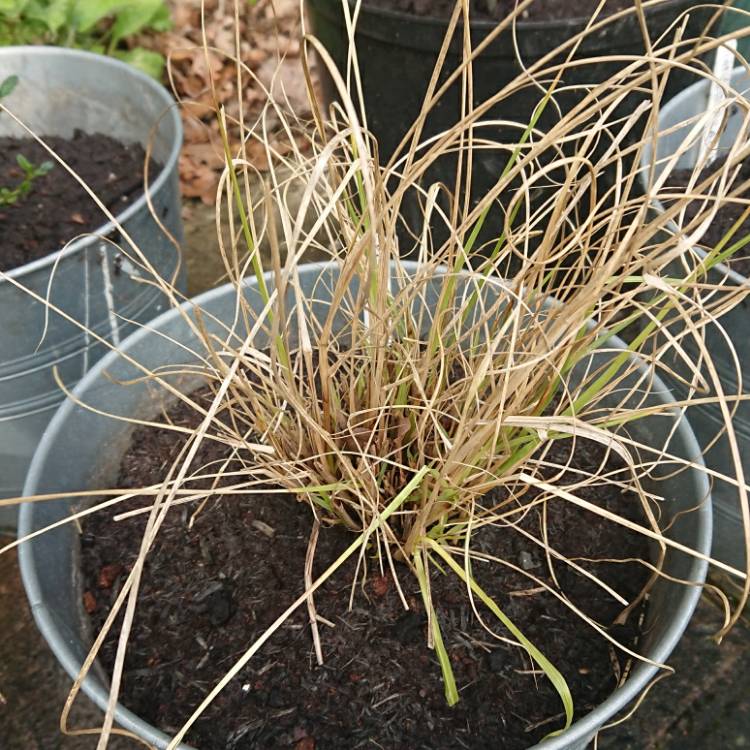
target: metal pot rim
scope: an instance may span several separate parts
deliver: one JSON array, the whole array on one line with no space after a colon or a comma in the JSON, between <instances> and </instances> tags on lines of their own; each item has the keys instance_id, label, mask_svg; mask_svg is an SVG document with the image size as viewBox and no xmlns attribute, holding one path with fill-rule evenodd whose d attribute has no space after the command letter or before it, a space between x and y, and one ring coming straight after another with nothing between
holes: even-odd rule
<instances>
[{"instance_id":1,"label":"metal pot rim","mask_svg":"<svg viewBox=\"0 0 750 750\"><path fill-rule=\"evenodd\" d=\"M182 123L176 103L165 87L141 71L126 63L114 58L83 50L37 45L20 45L0 48L0 58L11 58L19 54L30 54L51 57L51 65L57 57L74 57L98 66L110 66L130 75L149 88L152 92L155 98L161 99L164 105L164 117L168 117L175 130L175 138L168 157L158 175L149 183L149 194L153 199L168 179L179 158L183 135ZM89 236L80 238L61 249L6 272L5 276L12 279L18 279L59 262L64 258L80 252L98 241L100 236L105 236L116 229L115 223L110 221L95 229ZM121 225L138 212L144 209L148 210L145 192L137 200L115 215L117 222ZM8 282L4 279L0 278L0 284Z\"/></svg>"},{"instance_id":2,"label":"metal pot rim","mask_svg":"<svg viewBox=\"0 0 750 750\"><path fill-rule=\"evenodd\" d=\"M658 131L664 116L669 113L672 108L678 107L685 101L702 96L702 90L708 88L710 82L705 78L692 84L668 101L660 110L656 127L658 137ZM741 285L749 282L748 278L733 270L726 264L721 263L714 266L714 270L727 277L733 285ZM640 172L638 178L645 193L647 187L646 175L650 166L651 147L648 143L641 156ZM650 201L653 209L662 215L665 211L665 207L659 199L655 198ZM670 220L668 224L669 230L676 235L683 233L674 221ZM748 73L744 66L736 66L732 71L732 77ZM697 246L692 249L702 258L706 258L706 252Z\"/></svg>"}]
</instances>

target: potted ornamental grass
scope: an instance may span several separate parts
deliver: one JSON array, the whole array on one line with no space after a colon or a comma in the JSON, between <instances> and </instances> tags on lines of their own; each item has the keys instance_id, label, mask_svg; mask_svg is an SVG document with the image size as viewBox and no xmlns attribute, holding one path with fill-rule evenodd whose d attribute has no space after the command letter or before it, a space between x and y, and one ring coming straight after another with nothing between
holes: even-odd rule
<instances>
[{"instance_id":1,"label":"potted ornamental grass","mask_svg":"<svg viewBox=\"0 0 750 750\"><path fill-rule=\"evenodd\" d=\"M399 168L384 167L334 64L328 70L344 103L331 123L317 120L304 148L295 140L281 148L267 137L268 123L282 121L298 138L297 124L273 99L234 152L226 135L229 113L216 107L227 158L217 215L229 217L230 242L219 246L230 283L162 315L110 351L66 399L39 444L25 486L18 545L23 579L37 624L75 682L60 723L66 733L98 733L102 749L116 732L157 748L319 747L504 747L584 750L603 727L641 695L664 665L690 619L710 564L748 584L745 573L711 557L711 486L717 472L707 470L684 412L698 396L672 394L661 379L672 356L686 356L685 337L665 336L667 321L682 319L700 347L701 333L741 299L735 288L705 280L705 267L668 228L670 217L649 210L662 188L638 189L639 157L650 140L664 83L676 65L711 79L701 60L722 42L706 37L633 62L586 94L547 129L533 121L514 124L515 137L490 143L506 159L493 186L475 205L464 187L491 99L474 105L467 87L463 120L418 146ZM68 727L68 710L82 688L105 711L101 727ZM252 140L264 145L270 170L261 193L251 192L246 147ZM422 195L422 229L406 241L400 204L412 190ZM460 155L452 185L422 181L432 164L451 151ZM649 91L649 99L628 119L616 116L617 103L633 89ZM488 214L502 210L503 229L487 247L479 242ZM727 468L747 514L742 463ZM595 174L613 167L622 178L600 194ZM738 620L747 588L735 609L727 609L722 635ZM327 263L305 263L310 250L326 253ZM529 197L538 186L551 196L539 206ZM305 47L326 53L320 41L308 35ZM550 92L540 94L539 113L553 101ZM559 146L575 145L575 159Z\"/></svg>"},{"instance_id":2,"label":"potted ornamental grass","mask_svg":"<svg viewBox=\"0 0 750 750\"><path fill-rule=\"evenodd\" d=\"M0 49L0 82L5 84L0 106L0 305L2 315L0 381L0 497L19 496L33 450L63 396L55 375L71 388L106 350L97 336L117 344L136 328L169 307L175 293L184 290L184 275L180 269L181 224L177 165L182 138L182 124L170 94L150 77L123 62L84 51L49 47L7 47ZM6 508L0 516L0 525L15 528L15 513ZM171 284L168 290L160 282L163 278Z\"/></svg>"}]
</instances>

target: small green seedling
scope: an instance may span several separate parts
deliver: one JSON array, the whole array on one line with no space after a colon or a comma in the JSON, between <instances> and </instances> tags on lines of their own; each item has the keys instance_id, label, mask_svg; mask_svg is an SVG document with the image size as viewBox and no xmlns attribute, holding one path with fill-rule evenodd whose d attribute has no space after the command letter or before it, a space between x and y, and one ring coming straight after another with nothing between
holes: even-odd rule
<instances>
[{"instance_id":1,"label":"small green seedling","mask_svg":"<svg viewBox=\"0 0 750 750\"><path fill-rule=\"evenodd\" d=\"M18 153L16 160L24 175L23 181L14 188L0 187L0 206L14 205L19 200L27 196L31 190L35 179L49 173L53 166L52 161L45 161L37 166L34 165L22 155Z\"/></svg>"},{"instance_id":2,"label":"small green seedling","mask_svg":"<svg viewBox=\"0 0 750 750\"><path fill-rule=\"evenodd\" d=\"M0 187L0 207L15 204L18 200L27 196L33 187L34 180L50 172L53 167L52 161L44 161L37 167L21 154L17 154L16 160L23 173L24 177L20 184L12 188L6 187ZM18 76L12 75L5 78L0 84L0 99L9 95L16 87L19 81Z\"/></svg>"}]
</instances>

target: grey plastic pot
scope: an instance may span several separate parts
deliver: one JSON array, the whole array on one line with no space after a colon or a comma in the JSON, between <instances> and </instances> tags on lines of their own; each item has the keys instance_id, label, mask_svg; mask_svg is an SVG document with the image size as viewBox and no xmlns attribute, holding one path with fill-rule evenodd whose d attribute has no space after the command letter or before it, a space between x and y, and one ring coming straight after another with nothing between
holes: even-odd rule
<instances>
[{"instance_id":1,"label":"grey plastic pot","mask_svg":"<svg viewBox=\"0 0 750 750\"><path fill-rule=\"evenodd\" d=\"M21 544L20 563L23 580L36 622L62 665L72 677L78 673L91 641L82 599L79 569L79 537L71 523ZM122 455L129 445L132 425L99 415L67 399L54 416L34 456L24 490L28 494L94 489L115 484ZM706 573L706 563L670 549L666 561L666 573L695 585L685 586L661 580L653 590L643 647L648 657L658 663L666 660L681 636L695 608ZM153 418L165 401L146 382L119 386L139 372L116 352L110 353L86 376L74 392L86 404L121 416ZM665 480L649 482L647 488L663 495L666 519L675 519L669 533L673 538L704 554L710 551L711 517L708 481L700 470L692 469ZM168 363L194 363L200 347L178 310L166 313L127 340L121 349L144 366L155 368ZM657 668L640 662L624 685L562 735L542 743L543 750L584 750L599 728L631 702L646 687ZM661 444L676 425L669 447L674 454L700 462L699 450L686 420L675 410L662 416L644 419L629 430L636 440ZM227 285L200 296L195 301L210 332L228 335L221 322L242 334L244 324L236 317L236 291ZM315 315L323 315L338 268L332 264L311 264L301 268L299 276L306 299L317 299ZM19 534L27 535L69 515L69 501L24 504L20 514ZM165 748L169 738L122 706L117 706L117 722L159 748ZM82 684L86 693L103 709L107 701L107 682L102 672L92 672ZM571 377L578 380L586 367L604 363L621 350L622 343L613 339L606 350L597 351ZM663 384L655 378L647 402L669 404L672 398ZM254 280L248 281L243 292L256 312L264 306ZM426 288L424 305L435 305L438 285ZM198 383L182 375L174 384L186 391ZM487 284L483 294L497 294L497 286ZM188 304L181 309L184 315L194 315ZM289 295L287 310L293 310L295 300ZM269 273L265 280L271 289L275 281ZM407 264L408 273L414 273L416 264Z\"/></svg>"},{"instance_id":2,"label":"grey plastic pot","mask_svg":"<svg viewBox=\"0 0 750 750\"><path fill-rule=\"evenodd\" d=\"M713 486L715 556L720 560L737 568L745 569L746 555L737 490L725 482L718 481ZM661 110L658 122L659 132L673 127L707 110L709 83L702 81L689 87L668 102ZM750 301L746 298L721 318L720 323L730 337L741 366L744 393L750 393L750 339L746 332L750 319ZM736 395L738 387L737 373L725 338L716 328L706 330L706 344L727 393ZM718 405L700 405L688 408L687 416L700 445L707 445L715 437L723 423ZM750 402L744 401L739 404L733 423L738 438L746 477L750 477ZM704 459L708 467L727 475L735 476L728 440L723 438L705 454ZM656 158L661 159L674 154L693 126L687 125L657 139ZM720 149L730 146L737 139L744 115L738 111L730 114L719 144ZM717 265L709 273L709 283L748 284L748 279L722 265ZM750 79L743 67L733 70L732 87L738 91L750 91ZM684 154L676 164L676 169L693 168L698 157L698 143ZM641 178L646 181L652 154L650 143L643 153ZM678 398L685 397L687 390L675 379L670 384ZM668 364L685 377L690 376L683 364L675 359ZM662 206L656 202L655 209L661 212ZM705 256L702 250L696 249L698 255ZM671 231L678 232L677 226L672 225Z\"/></svg>"},{"instance_id":3,"label":"grey plastic pot","mask_svg":"<svg viewBox=\"0 0 750 750\"><path fill-rule=\"evenodd\" d=\"M42 341L46 308L10 280L43 297L49 292L50 302L94 332L111 340L122 340L134 330L134 323L147 321L166 310L168 300L154 287L145 283L149 274L128 260L112 224L101 226L95 233L111 242L92 236L79 239L64 249L49 247L50 255L10 271L0 284L0 498L19 496L30 458L45 427L64 395L53 376L54 366L67 387L73 386L108 349L61 316L50 311L46 335ZM183 136L180 117L168 92L157 82L122 62L82 51L47 47L9 47L0 49L0 80L14 73L20 77L16 90L2 102L38 135L72 136L74 129L105 133L125 143L152 144L154 159L164 167L159 174L150 176L150 191L154 209L168 231L180 243L182 234L177 164ZM116 217L139 246L162 278L170 279L178 268L179 252L157 224L143 196ZM24 132L6 115L0 115L0 136L25 136ZM0 526L15 528L17 510L0 508ZM184 274L178 274L177 287L184 290Z\"/></svg>"}]
</instances>

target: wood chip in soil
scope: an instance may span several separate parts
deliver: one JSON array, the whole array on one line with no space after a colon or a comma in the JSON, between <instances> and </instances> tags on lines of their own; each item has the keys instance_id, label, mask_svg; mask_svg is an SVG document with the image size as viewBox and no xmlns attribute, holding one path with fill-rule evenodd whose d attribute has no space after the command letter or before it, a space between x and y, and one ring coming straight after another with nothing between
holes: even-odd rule
<instances>
[{"instance_id":1,"label":"wood chip in soil","mask_svg":"<svg viewBox=\"0 0 750 750\"><path fill-rule=\"evenodd\" d=\"M0 141L0 186L13 188L23 180L23 173L17 163L17 155L21 154L36 167L46 161L54 161L51 172L34 179L30 192L12 205L0 206L0 271L8 271L62 249L67 242L82 234L96 231L109 220L80 184L34 139L3 137ZM84 181L104 205L116 216L143 194L145 153L140 144L123 144L104 134L88 134L76 129L72 138L48 136L43 139ZM162 168L153 160L149 166L149 180L152 185Z\"/></svg>"},{"instance_id":2,"label":"wood chip in soil","mask_svg":"<svg viewBox=\"0 0 750 750\"><path fill-rule=\"evenodd\" d=\"M316 664L306 608L299 609L226 688L189 733L188 741L200 750L276 749L429 748L440 750L498 748L508 750L526 749L562 725L560 700L547 679L536 671L524 650L492 637L476 619L463 586L454 576L432 571L431 587L462 699L455 708L447 708L436 655L426 647L426 619L416 581L403 564L396 565L411 610L404 611L390 574L380 572L372 549L366 550L367 583L356 586L352 610L348 606L355 565L345 564L315 595L316 612L334 626L320 625L324 665ZM177 730L224 673L303 590L303 574L311 521L310 507L285 494L215 497L188 529L192 505L173 508L148 558L126 661L121 703L168 734ZM627 661L551 594L536 591L539 585L510 567L475 564L476 578L503 610L564 674L574 695L577 718L589 712L612 692ZM95 631L101 626L137 553L145 523L145 516L114 523L112 514L147 504L145 496L89 518L82 536L84 597ZM547 503L550 534L559 553L588 559L648 557L644 539L558 501ZM168 430L139 428L122 462L118 486L128 489L159 482L182 446L180 436ZM513 531L491 528L475 533L474 547L502 558L554 587L541 549ZM607 628L622 610L610 596L563 564L553 564L562 592L586 613ZM627 562L580 562L630 601L642 589L648 574L641 565ZM579 492L585 499L632 519L640 519L636 497L604 482ZM320 574L353 538L341 528L324 528L320 533L314 574ZM579 439L572 464L585 471L621 469L596 444ZM206 440L196 459L196 468L227 457L225 446ZM613 635L631 647L636 641L638 610L627 625L610 628ZM117 635L115 630L105 642L100 659L108 671L113 666ZM174 424L195 425L199 419L182 405L168 413ZM570 442L553 445L549 458L562 463L568 459ZM533 509L522 522L526 531L539 535L540 515ZM498 636L509 636L482 607L481 616ZM577 478L568 472L556 481L567 485Z\"/></svg>"}]
</instances>

